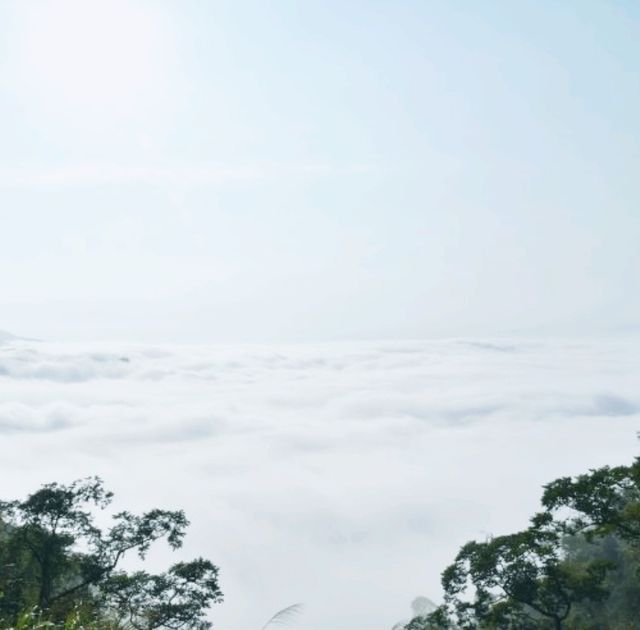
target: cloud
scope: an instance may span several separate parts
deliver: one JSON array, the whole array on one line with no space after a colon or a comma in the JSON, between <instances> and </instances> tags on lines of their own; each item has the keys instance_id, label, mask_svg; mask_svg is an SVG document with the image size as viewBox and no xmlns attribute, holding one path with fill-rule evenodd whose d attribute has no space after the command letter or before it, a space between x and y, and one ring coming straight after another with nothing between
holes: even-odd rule
<instances>
[{"instance_id":1,"label":"cloud","mask_svg":"<svg viewBox=\"0 0 640 630\"><path fill-rule=\"evenodd\" d=\"M635 433L640 422L640 345L636 339L613 342L532 342L517 340L465 340L271 346L196 346L70 345L11 340L0 347L0 471L8 498L26 493L41 483L100 473L116 493L119 508L137 510L158 506L185 508L193 525L183 554L209 556L221 565L226 602L212 613L217 626L226 630L255 627L273 610L291 601L306 601L305 626L311 630L393 626L415 592L438 598L440 572L465 540L521 527L537 506L541 483L599 465L629 461L636 453Z\"/></svg>"},{"instance_id":2,"label":"cloud","mask_svg":"<svg viewBox=\"0 0 640 630\"><path fill-rule=\"evenodd\" d=\"M638 414L640 411L640 406L633 402L620 396L612 395L599 395L594 398L594 406L592 412L595 415L610 416L625 416Z\"/></svg>"},{"instance_id":3,"label":"cloud","mask_svg":"<svg viewBox=\"0 0 640 630\"><path fill-rule=\"evenodd\" d=\"M48 380L62 382L81 382L103 378L124 378L129 371L129 360L127 356L96 352L79 354L67 353L40 352L38 348L24 344L14 344L0 354L0 377L16 379Z\"/></svg>"},{"instance_id":4,"label":"cloud","mask_svg":"<svg viewBox=\"0 0 640 630\"><path fill-rule=\"evenodd\" d=\"M0 405L0 435L18 432L45 432L60 431L74 425L76 411L73 406L53 403L37 408L20 402L5 402Z\"/></svg>"}]
</instances>

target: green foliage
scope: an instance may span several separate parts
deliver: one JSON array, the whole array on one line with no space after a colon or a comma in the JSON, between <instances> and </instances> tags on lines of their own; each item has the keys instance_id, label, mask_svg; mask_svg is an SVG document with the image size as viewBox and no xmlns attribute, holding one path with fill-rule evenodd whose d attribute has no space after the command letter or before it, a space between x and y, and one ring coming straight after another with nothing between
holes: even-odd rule
<instances>
[{"instance_id":1,"label":"green foliage","mask_svg":"<svg viewBox=\"0 0 640 630\"><path fill-rule=\"evenodd\" d=\"M590 537L613 533L635 545L640 545L640 459L636 459L631 466L608 467L592 470L575 478L562 478L554 481L546 486L542 499L543 506L552 514L567 508L571 511L571 516L562 522L567 532L583 531Z\"/></svg>"},{"instance_id":2,"label":"green foliage","mask_svg":"<svg viewBox=\"0 0 640 630\"><path fill-rule=\"evenodd\" d=\"M471 541L464 545L453 562L442 574L444 604L429 616L414 619L404 630L486 629L523 630L533 629L604 630L640 630L640 458L630 466L604 467L573 478L561 478L545 486L542 503L545 510L532 518L530 527L523 531L493 538L483 542Z\"/></svg>"},{"instance_id":3,"label":"green foliage","mask_svg":"<svg viewBox=\"0 0 640 630\"><path fill-rule=\"evenodd\" d=\"M584 599L601 599L607 595L602 586L608 566L606 562L591 562L580 571L564 562L561 537L554 529L533 525L528 529L518 533L494 538L485 542L469 542L461 550L452 565L445 570L442 581L445 592L445 602L450 615L461 628L475 628L478 624L494 628L561 627L569 615L573 604Z\"/></svg>"},{"instance_id":4,"label":"green foliage","mask_svg":"<svg viewBox=\"0 0 640 630\"><path fill-rule=\"evenodd\" d=\"M109 577L102 587L101 592L110 605L109 617L118 621L119 626L131 626L135 628L206 628L208 624L202 620L202 613L213 603L221 600L217 584L218 569L210 562L201 558L187 563L179 563L172 566L165 574L153 575L140 571L130 574L119 572Z\"/></svg>"},{"instance_id":5,"label":"green foliage","mask_svg":"<svg viewBox=\"0 0 640 630\"><path fill-rule=\"evenodd\" d=\"M413 619L410 623L405 626L405 630L451 630L456 627L453 623L447 611L446 606L441 606L432 613L426 616L420 616Z\"/></svg>"},{"instance_id":6,"label":"green foliage","mask_svg":"<svg viewBox=\"0 0 640 630\"><path fill-rule=\"evenodd\" d=\"M100 478L89 478L66 486L54 483L46 485L23 501L0 501L0 619L10 626L43 627L48 624L60 627L73 623L135 629L170 628L203 628L209 625L204 618L208 607L222 598L217 579L219 570L207 560L201 559L175 564L165 573L153 575L140 571L131 575L116 569L127 553L136 553L142 560L153 543L163 538L172 549L181 547L188 522L183 512L154 509L142 515L121 512L112 516L112 526L104 531L95 525L94 510L106 508L112 502L112 494L106 490Z\"/></svg>"},{"instance_id":7,"label":"green foliage","mask_svg":"<svg viewBox=\"0 0 640 630\"><path fill-rule=\"evenodd\" d=\"M606 576L603 586L608 593L608 598L594 600L586 599L575 606L568 620L567 627L577 630L631 629L640 627L640 551L615 535L607 535L600 538L594 538L591 542L583 536L573 536L565 539L566 555L566 563L570 566L582 567L594 561L608 562L611 567Z\"/></svg>"}]
</instances>

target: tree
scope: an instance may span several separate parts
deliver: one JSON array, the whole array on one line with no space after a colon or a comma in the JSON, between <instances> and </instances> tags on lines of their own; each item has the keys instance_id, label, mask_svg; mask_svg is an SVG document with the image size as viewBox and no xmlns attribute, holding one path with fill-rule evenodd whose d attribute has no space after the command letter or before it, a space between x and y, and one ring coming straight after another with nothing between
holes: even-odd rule
<instances>
[{"instance_id":1,"label":"tree","mask_svg":"<svg viewBox=\"0 0 640 630\"><path fill-rule=\"evenodd\" d=\"M492 628L525 630L529 628L546 628L563 629L575 603L586 599L595 600L605 598L607 594L602 585L610 565L605 561L595 560L579 568L565 563L562 546L562 536L552 525L549 518L537 518L528 529L517 533L494 538L484 542L470 542L463 546L452 564L443 573L442 582L445 593L445 606L426 619L433 625L424 628L449 627L446 623L459 628Z\"/></svg>"},{"instance_id":2,"label":"tree","mask_svg":"<svg viewBox=\"0 0 640 630\"><path fill-rule=\"evenodd\" d=\"M188 522L183 512L155 509L138 516L124 511L113 515L111 527L104 531L96 525L93 510L106 508L112 502L112 493L106 490L101 479L94 477L74 482L67 486L55 483L46 485L22 501L0 501L0 560L7 564L0 574L0 614L14 618L19 610L34 606L48 615L53 620L61 620L78 604L90 605L97 612L121 610L122 599L126 592L129 602L138 602L137 613L128 619L128 623L137 628L153 628L163 625L170 628L202 626L206 610L210 604L221 600L222 595L218 587L216 567L202 559L174 565L167 573L155 576L140 572L130 576L117 570L119 563L130 551L143 559L153 542L163 538L172 549L181 547Z\"/></svg>"},{"instance_id":3,"label":"tree","mask_svg":"<svg viewBox=\"0 0 640 630\"><path fill-rule=\"evenodd\" d=\"M606 561L612 568L608 571L603 586L609 594L607 598L594 600L587 598L575 604L567 622L567 627L578 630L617 630L637 628L640 617L640 578L638 570L640 566L640 550L612 534L599 538L595 538L590 541L579 535L567 537L564 542L566 556L565 564L577 570L595 561Z\"/></svg>"},{"instance_id":4,"label":"tree","mask_svg":"<svg viewBox=\"0 0 640 630\"><path fill-rule=\"evenodd\" d=\"M635 545L640 545L640 457L630 466L606 467L595 469L574 478L566 477L558 479L545 486L542 503L549 513L555 513L568 508L573 516L565 520L565 531L570 533L583 532L590 538L613 533Z\"/></svg>"},{"instance_id":5,"label":"tree","mask_svg":"<svg viewBox=\"0 0 640 630\"><path fill-rule=\"evenodd\" d=\"M479 542L472 541L463 546L452 564L443 572L444 604L427 616L417 616L406 626L405 630L486 629L526 629L617 630L639 628L640 610L640 457L629 466L602 467L574 477L563 477L545 485L542 500L544 511L533 516L529 528L524 531Z\"/></svg>"},{"instance_id":6,"label":"tree","mask_svg":"<svg viewBox=\"0 0 640 630\"><path fill-rule=\"evenodd\" d=\"M218 570L210 561L200 558L191 562L174 564L165 574L153 575L140 571L130 574L121 572L111 575L102 588L101 592L110 605L109 616L118 620L120 625L129 625L136 629L145 630L156 628L168 628L174 630L186 626L192 628L206 628L209 624L203 621L202 616L211 603L219 601L219 593L217 583Z\"/></svg>"},{"instance_id":7,"label":"tree","mask_svg":"<svg viewBox=\"0 0 640 630\"><path fill-rule=\"evenodd\" d=\"M420 615L413 618L408 624L404 626L404 630L452 630L457 626L454 626L446 606L442 606L426 616Z\"/></svg>"},{"instance_id":8,"label":"tree","mask_svg":"<svg viewBox=\"0 0 640 630\"><path fill-rule=\"evenodd\" d=\"M557 516L561 513L564 518L558 524L568 535L566 539L569 562L578 563L599 558L607 560L614 568L608 572L605 586L611 595L605 600L591 602L584 600L572 616L576 628L635 628L640 617L640 522L640 459L636 459L630 466L602 467L574 477L563 477L545 485L542 502L548 513Z\"/></svg>"}]
</instances>

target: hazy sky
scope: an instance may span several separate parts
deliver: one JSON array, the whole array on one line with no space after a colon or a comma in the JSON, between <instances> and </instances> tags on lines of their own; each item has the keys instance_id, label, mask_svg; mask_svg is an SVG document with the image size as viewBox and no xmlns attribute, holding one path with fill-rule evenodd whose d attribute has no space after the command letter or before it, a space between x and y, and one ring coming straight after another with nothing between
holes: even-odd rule
<instances>
[{"instance_id":1,"label":"hazy sky","mask_svg":"<svg viewBox=\"0 0 640 630\"><path fill-rule=\"evenodd\" d=\"M640 317L640 207L640 5L631 1L516 2L356 1L203 2L199 1L0 1L0 327L21 334L58 339L129 339L168 341L284 340L529 333L609 333L629 329Z\"/></svg>"}]
</instances>

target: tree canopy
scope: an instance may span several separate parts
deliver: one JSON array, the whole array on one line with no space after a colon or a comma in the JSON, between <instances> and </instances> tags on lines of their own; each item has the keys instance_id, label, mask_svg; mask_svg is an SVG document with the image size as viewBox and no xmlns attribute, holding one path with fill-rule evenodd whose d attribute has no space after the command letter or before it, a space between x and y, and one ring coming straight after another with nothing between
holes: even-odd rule
<instances>
[{"instance_id":1,"label":"tree canopy","mask_svg":"<svg viewBox=\"0 0 640 630\"><path fill-rule=\"evenodd\" d=\"M536 629L611 630L640 628L640 458L629 466L603 467L578 476L558 479L545 486L542 498L543 511L533 516L527 529L511 534L466 543L442 575L444 602L434 613L413 619L405 630L486 629Z\"/></svg>"},{"instance_id":2,"label":"tree canopy","mask_svg":"<svg viewBox=\"0 0 640 630\"><path fill-rule=\"evenodd\" d=\"M170 629L207 627L206 614L210 605L223 599L218 583L218 568L203 558L175 564L164 573L154 575L143 571L128 573L120 569L121 561L130 553L144 559L153 542L164 540L172 550L181 547L188 523L184 512L154 509L139 516L123 510L112 515L110 528L102 529L96 525L95 510L105 510L114 499L98 476L76 481L68 485L53 483L44 486L23 500L0 501L0 617L5 623L13 624L25 610L35 610L53 623L64 622L72 612L122 627L143 630L165 627Z\"/></svg>"}]
</instances>

